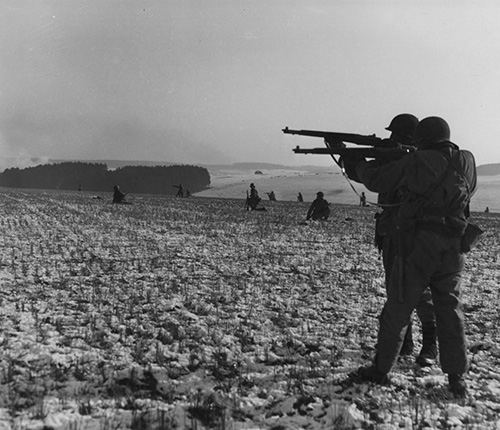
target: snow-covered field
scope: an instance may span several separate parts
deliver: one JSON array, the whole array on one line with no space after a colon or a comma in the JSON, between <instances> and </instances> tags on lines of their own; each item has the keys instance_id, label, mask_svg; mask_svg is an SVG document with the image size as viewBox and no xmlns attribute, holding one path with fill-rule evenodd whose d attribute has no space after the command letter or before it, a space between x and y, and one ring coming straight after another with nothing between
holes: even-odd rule
<instances>
[{"instance_id":1,"label":"snow-covered field","mask_svg":"<svg viewBox=\"0 0 500 430\"><path fill-rule=\"evenodd\" d=\"M263 200L268 200L266 193L273 191L278 201L297 201L297 193L301 192L305 201L310 202L315 199L317 191L323 191L327 200L332 203L339 204L357 204L359 200L358 196L352 190L348 182L342 175L339 169L335 167L329 168L301 168L295 169L261 169L262 174L255 174L255 170L247 169L222 169L210 170L211 180L210 188L198 193L197 196L210 197L237 198L243 198L249 188L249 184L253 182ZM370 193L360 184L352 183L358 192L365 191L369 200L376 201L376 194Z\"/></svg>"},{"instance_id":2,"label":"snow-covered field","mask_svg":"<svg viewBox=\"0 0 500 430\"><path fill-rule=\"evenodd\" d=\"M448 396L445 378L438 366L422 371L410 359L400 362L394 370L392 386L383 387L367 384L344 385L348 372L369 361L376 341L377 320L384 298L383 274L379 258L372 245L374 209L335 204L329 222L302 223L308 203L266 202L267 212L245 212L242 199L189 198L179 199L155 196L131 196L132 205L110 205L110 194L100 201L85 193L2 190L0 194L0 313L0 429L217 429L450 428L487 429L500 428L500 417L499 214L475 213L474 218L486 231L478 247L469 254L463 289L471 368L467 378L471 396L460 402Z\"/></svg>"}]
</instances>

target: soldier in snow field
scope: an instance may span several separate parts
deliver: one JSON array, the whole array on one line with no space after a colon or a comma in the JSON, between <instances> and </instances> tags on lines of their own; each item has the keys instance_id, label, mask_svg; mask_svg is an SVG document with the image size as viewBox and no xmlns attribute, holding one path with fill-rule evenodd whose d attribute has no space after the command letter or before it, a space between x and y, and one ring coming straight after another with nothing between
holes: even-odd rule
<instances>
[{"instance_id":1,"label":"soldier in snow field","mask_svg":"<svg viewBox=\"0 0 500 430\"><path fill-rule=\"evenodd\" d=\"M261 201L261 199L255 186L253 182L250 185L250 193L249 195L247 190L246 206L245 204L247 210L258 211L266 211L265 207L258 207L258 206Z\"/></svg>"},{"instance_id":2,"label":"soldier in snow field","mask_svg":"<svg viewBox=\"0 0 500 430\"><path fill-rule=\"evenodd\" d=\"M177 188L178 192L177 190L176 197L184 198L184 190L182 184L178 184L180 185L173 185L174 188Z\"/></svg>"},{"instance_id":3,"label":"soldier in snow field","mask_svg":"<svg viewBox=\"0 0 500 430\"><path fill-rule=\"evenodd\" d=\"M126 203L125 200L125 198L126 194L122 192L121 191L118 185L114 185L113 190L113 203L117 203L121 204Z\"/></svg>"},{"instance_id":4,"label":"soldier in snow field","mask_svg":"<svg viewBox=\"0 0 500 430\"><path fill-rule=\"evenodd\" d=\"M392 270L396 260L398 244L396 232L394 228L396 224L399 205L401 201L401 192L398 188L387 192L381 192L378 196L378 204L384 209L376 215L375 243L377 247L382 254L384 269L386 277L386 291L388 288ZM422 326L422 347L417 358L417 363L423 367L434 365L437 355L436 324L430 288L425 288L416 306L416 312ZM391 131L390 139L404 145L411 145L414 134L419 121L413 114L403 113L394 117L386 129ZM399 355L406 356L412 355L414 347L411 319ZM377 162L382 165L388 162Z\"/></svg>"},{"instance_id":5,"label":"soldier in snow field","mask_svg":"<svg viewBox=\"0 0 500 430\"><path fill-rule=\"evenodd\" d=\"M367 205L366 196L364 192L362 192L360 196L360 206L362 207L366 207Z\"/></svg>"},{"instance_id":6,"label":"soldier in snow field","mask_svg":"<svg viewBox=\"0 0 500 430\"><path fill-rule=\"evenodd\" d=\"M324 199L324 192L319 191L315 200L311 204L308 210L306 217L307 220L311 219L316 220L327 220L330 214L330 209L328 201Z\"/></svg>"},{"instance_id":7,"label":"soldier in snow field","mask_svg":"<svg viewBox=\"0 0 500 430\"><path fill-rule=\"evenodd\" d=\"M371 365L359 368L353 376L362 380L383 384L388 382L388 376L402 347L411 314L421 299L423 291L430 286L436 316L437 334L439 344L441 369L448 375L449 389L457 397L465 397L467 393L465 377L468 368L467 351L462 307L460 297L460 287L466 250L470 249L464 239L468 237L469 225L469 203L477 184L476 164L472 153L461 149L450 141L450 130L446 121L439 117L427 117L417 124L413 142L417 150L396 161L384 164L351 157L343 161L350 166L348 170L371 191L379 193L398 192L400 204L394 209L394 224L397 248L387 286L387 299L381 313L376 354Z\"/></svg>"}]
</instances>

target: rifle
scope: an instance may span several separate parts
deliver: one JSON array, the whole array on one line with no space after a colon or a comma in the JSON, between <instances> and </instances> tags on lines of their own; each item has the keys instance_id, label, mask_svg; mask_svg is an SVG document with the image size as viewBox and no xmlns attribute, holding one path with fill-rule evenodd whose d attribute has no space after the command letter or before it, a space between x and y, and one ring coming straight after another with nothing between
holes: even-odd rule
<instances>
[{"instance_id":1,"label":"rifle","mask_svg":"<svg viewBox=\"0 0 500 430\"><path fill-rule=\"evenodd\" d=\"M358 134L311 130L295 130L285 127L282 131L286 134L290 134L314 137L323 137L326 148L301 148L298 146L292 150L296 153L303 154L321 154L338 155L342 157L351 156L366 158L397 159L417 149L410 145L404 145L392 139L383 139L374 135L362 135ZM347 147L345 142L363 146L363 148Z\"/></svg>"}]
</instances>

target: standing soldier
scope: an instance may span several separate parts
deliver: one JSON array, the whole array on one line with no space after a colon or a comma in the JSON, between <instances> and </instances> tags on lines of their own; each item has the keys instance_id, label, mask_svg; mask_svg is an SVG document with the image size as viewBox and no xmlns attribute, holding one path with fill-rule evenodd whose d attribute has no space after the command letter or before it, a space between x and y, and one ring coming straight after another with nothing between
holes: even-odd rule
<instances>
[{"instance_id":1,"label":"standing soldier","mask_svg":"<svg viewBox=\"0 0 500 430\"><path fill-rule=\"evenodd\" d=\"M250 185L250 193L249 195L247 190L246 206L245 204L247 210L265 211L267 210L263 207L258 207L258 205L261 201L261 199L255 186L252 182Z\"/></svg>"},{"instance_id":2,"label":"standing soldier","mask_svg":"<svg viewBox=\"0 0 500 430\"><path fill-rule=\"evenodd\" d=\"M176 197L180 197L180 198L184 197L184 192L182 184L178 184L180 185L173 185L174 188L178 188L177 189Z\"/></svg>"},{"instance_id":3,"label":"standing soldier","mask_svg":"<svg viewBox=\"0 0 500 430\"><path fill-rule=\"evenodd\" d=\"M382 257L385 274L386 291L389 295L389 283L398 252L398 237L394 228L397 220L398 209L401 204L400 190L396 189L384 192L380 192L378 196L378 204L383 210L375 215L375 243ZM422 367L433 365L437 356L436 325L431 293L430 289L426 288L416 306L416 312L422 326L422 347L416 361ZM392 132L389 139L396 143L410 146L418 123L418 118L411 114L403 113L394 117L386 129ZM412 355L414 347L411 318L400 351L400 356L407 356ZM361 182L354 171L348 165L346 170L348 175L353 179ZM387 160L378 161L371 163L380 166L387 164Z\"/></svg>"},{"instance_id":4,"label":"standing soldier","mask_svg":"<svg viewBox=\"0 0 500 430\"><path fill-rule=\"evenodd\" d=\"M373 161L349 159L345 160L357 177L369 190L379 193L398 193L400 203L395 209L393 218L396 231L397 243L393 265L388 281L387 298L380 319L376 356L371 366L359 368L357 375L363 380L384 383L400 352L412 312L421 299L423 291L430 285L436 315L437 331L440 348L440 361L443 372L448 374L449 390L456 396L465 398L467 390L464 376L468 368L463 315L460 298L460 285L464 264L464 249L461 239L468 224L470 199L478 184L474 156L468 151L462 150L450 140L450 130L446 121L438 117L428 117L419 122L415 132L414 143L417 147L417 151L391 163L383 164Z\"/></svg>"},{"instance_id":5,"label":"standing soldier","mask_svg":"<svg viewBox=\"0 0 500 430\"><path fill-rule=\"evenodd\" d=\"M376 215L376 241L379 248L382 252L387 284L391 275L397 252L397 240L393 227L397 217L398 204L400 203L400 190L392 190L385 193L380 193L378 202L383 207L383 211ZM416 312L421 322L422 328L422 347L416 362L423 367L433 365L437 356L436 325L431 293L430 289L426 287L416 307ZM394 117L386 129L391 131L390 139L404 145L411 145L414 134L418 124L418 119L413 115L404 113ZM411 355L413 350L412 324L410 320L401 351L401 355Z\"/></svg>"},{"instance_id":6,"label":"standing soldier","mask_svg":"<svg viewBox=\"0 0 500 430\"><path fill-rule=\"evenodd\" d=\"M360 199L360 205L361 207L365 207L367 206L366 197L365 193L363 192L361 192Z\"/></svg>"}]
</instances>

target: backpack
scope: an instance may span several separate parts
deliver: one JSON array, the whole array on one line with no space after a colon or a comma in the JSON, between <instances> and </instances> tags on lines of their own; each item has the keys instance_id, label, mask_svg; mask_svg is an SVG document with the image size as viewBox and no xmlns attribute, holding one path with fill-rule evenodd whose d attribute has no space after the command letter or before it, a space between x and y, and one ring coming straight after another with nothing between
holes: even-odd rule
<instances>
[{"instance_id":1,"label":"backpack","mask_svg":"<svg viewBox=\"0 0 500 430\"><path fill-rule=\"evenodd\" d=\"M463 215L468 218L470 214L469 205L472 195L471 185L467 179L460 163L460 157L463 151L457 150L452 150L448 153L443 154L448 161L448 165L442 175L432 189L425 194L427 198L422 208L423 214L431 214L440 215L444 217L457 216Z\"/></svg>"},{"instance_id":2,"label":"backpack","mask_svg":"<svg viewBox=\"0 0 500 430\"><path fill-rule=\"evenodd\" d=\"M410 226L418 225L447 232L455 236L462 236L467 226L470 214L469 205L475 186L468 178L464 169L468 168L472 154L467 151L447 148L446 152L440 149L439 154L447 160L447 166L438 178L422 193L417 194L410 191L404 198L404 205L399 213L401 222L406 223ZM469 165L475 166L474 162ZM404 229L404 225L400 226Z\"/></svg>"}]
</instances>

